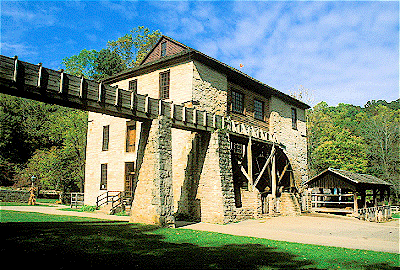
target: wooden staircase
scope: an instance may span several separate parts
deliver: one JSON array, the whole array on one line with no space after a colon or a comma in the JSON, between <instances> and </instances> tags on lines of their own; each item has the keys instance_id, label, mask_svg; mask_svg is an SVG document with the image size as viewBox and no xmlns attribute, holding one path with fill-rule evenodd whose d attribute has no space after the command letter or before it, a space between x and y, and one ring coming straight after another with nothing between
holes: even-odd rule
<instances>
[{"instance_id":1,"label":"wooden staircase","mask_svg":"<svg viewBox=\"0 0 400 270\"><path fill-rule=\"evenodd\" d=\"M125 211L127 213L126 214L130 215L132 203L132 198L131 193L126 192L122 191L107 191L97 197L96 206L101 212L112 215Z\"/></svg>"},{"instance_id":2,"label":"wooden staircase","mask_svg":"<svg viewBox=\"0 0 400 270\"><path fill-rule=\"evenodd\" d=\"M280 200L280 204L279 208L280 215L285 216L294 216L299 215L301 214L301 210L300 205L296 196L292 193L287 192L283 192L279 200Z\"/></svg>"}]
</instances>

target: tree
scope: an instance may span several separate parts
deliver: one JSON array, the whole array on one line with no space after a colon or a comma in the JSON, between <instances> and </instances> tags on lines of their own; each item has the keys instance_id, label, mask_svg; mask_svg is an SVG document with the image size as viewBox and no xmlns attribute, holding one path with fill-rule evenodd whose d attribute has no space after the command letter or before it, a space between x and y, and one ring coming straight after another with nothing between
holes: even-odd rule
<instances>
[{"instance_id":1,"label":"tree","mask_svg":"<svg viewBox=\"0 0 400 270\"><path fill-rule=\"evenodd\" d=\"M98 52L95 50L91 50L83 49L78 55L74 55L70 57L64 58L61 63L65 66L65 72L76 76L83 76L87 78L93 78L93 76L95 72L94 68L96 59L98 58Z\"/></svg>"},{"instance_id":2,"label":"tree","mask_svg":"<svg viewBox=\"0 0 400 270\"><path fill-rule=\"evenodd\" d=\"M63 59L62 63L65 67L65 71L70 74L78 76L84 76L88 78L99 80L136 66L142 61L145 56L150 50L161 35L159 30L152 31L148 28L140 26L133 29L127 34L119 38L115 41L108 41L107 47L99 51L83 49L78 55L74 55Z\"/></svg>"},{"instance_id":3,"label":"tree","mask_svg":"<svg viewBox=\"0 0 400 270\"><path fill-rule=\"evenodd\" d=\"M143 60L145 56L150 50L158 39L159 39L162 33L158 30L152 31L148 28L143 26L139 26L131 30L129 34L119 38L115 41L109 41L107 45L110 50L116 52L120 57L127 68L131 68L137 66Z\"/></svg>"},{"instance_id":4,"label":"tree","mask_svg":"<svg viewBox=\"0 0 400 270\"><path fill-rule=\"evenodd\" d=\"M105 78L114 74L116 74L124 70L125 68L123 61L121 59L115 51L111 51L110 49L102 49L98 54L93 64L94 68L92 78L96 80L100 80Z\"/></svg>"},{"instance_id":5,"label":"tree","mask_svg":"<svg viewBox=\"0 0 400 270\"><path fill-rule=\"evenodd\" d=\"M394 186L398 195L400 190L400 185L399 181L400 177L400 158L399 154L400 134L400 109L394 110L387 106L379 104L372 107L368 106L365 115L365 120L363 126L362 133L368 143L368 147L366 148L369 159L369 172L391 182Z\"/></svg>"}]
</instances>

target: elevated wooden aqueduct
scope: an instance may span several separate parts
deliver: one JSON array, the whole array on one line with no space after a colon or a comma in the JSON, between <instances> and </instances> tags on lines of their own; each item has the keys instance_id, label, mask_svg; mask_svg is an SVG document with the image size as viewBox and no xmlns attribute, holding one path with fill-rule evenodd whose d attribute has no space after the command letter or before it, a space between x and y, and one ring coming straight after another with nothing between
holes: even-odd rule
<instances>
[{"instance_id":1,"label":"elevated wooden aqueduct","mask_svg":"<svg viewBox=\"0 0 400 270\"><path fill-rule=\"evenodd\" d=\"M156 140L156 151L161 156L171 155L163 151L164 146L160 145L168 142L168 138L164 138L162 130L174 128L207 133L218 138L218 130L222 130L228 134L232 134L245 141L247 145L242 158L248 159L236 162L239 169L248 180L250 191L258 185L263 174L269 174L272 179L272 196L276 198L277 185L282 179L285 173L289 174L289 162L281 169L280 178L276 171L275 162L275 152L281 151L281 145L273 141L269 133L263 129L237 122L225 117L208 112L198 110L136 93L92 80L67 74L63 70L57 71L42 67L41 63L36 65L18 60L17 56L12 58L0 55L0 92L7 94L77 109L85 110L147 123L155 132ZM171 215L171 204L168 200L171 181L162 178L158 184L159 196L159 206L154 209L154 213L142 213L138 220L151 223L166 223ZM271 152L256 174L253 168L251 144L257 144L270 145ZM170 163L170 158L166 160L160 159L159 171L155 173L155 179L166 176L162 172L166 167L169 171L171 167L161 163ZM226 215L222 218L224 223L231 221ZM268 164L272 164L272 173L267 170ZM146 214L150 215L148 219L142 216ZM253 179L254 175L258 176Z\"/></svg>"}]
</instances>

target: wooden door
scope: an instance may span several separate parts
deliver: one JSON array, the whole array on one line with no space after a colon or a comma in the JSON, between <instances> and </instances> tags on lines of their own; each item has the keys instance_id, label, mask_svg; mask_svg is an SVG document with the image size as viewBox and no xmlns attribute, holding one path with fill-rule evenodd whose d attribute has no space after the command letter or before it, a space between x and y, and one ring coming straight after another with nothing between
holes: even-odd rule
<instances>
[{"instance_id":1,"label":"wooden door","mask_svg":"<svg viewBox=\"0 0 400 270\"><path fill-rule=\"evenodd\" d=\"M132 196L133 192L134 174L135 176L134 167L134 162L126 162L125 165L125 187L124 189L127 194L128 195Z\"/></svg>"}]
</instances>

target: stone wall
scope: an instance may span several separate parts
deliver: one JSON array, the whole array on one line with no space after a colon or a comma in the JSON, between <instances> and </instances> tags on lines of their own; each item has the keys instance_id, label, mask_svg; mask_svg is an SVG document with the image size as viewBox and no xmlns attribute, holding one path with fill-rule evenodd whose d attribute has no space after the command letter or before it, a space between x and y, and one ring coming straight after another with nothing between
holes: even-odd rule
<instances>
[{"instance_id":1,"label":"stone wall","mask_svg":"<svg viewBox=\"0 0 400 270\"><path fill-rule=\"evenodd\" d=\"M227 133L223 131L214 131L211 135L207 151L206 152L204 163L199 182L197 197L200 201L201 209L201 221L205 222L223 224L232 222L234 218L234 196L230 150L230 141Z\"/></svg>"},{"instance_id":2,"label":"stone wall","mask_svg":"<svg viewBox=\"0 0 400 270\"><path fill-rule=\"evenodd\" d=\"M258 218L261 215L262 211L261 206L262 208L261 201L261 194L255 189L252 191L245 190L241 188L240 189L241 203L241 207L235 207L234 215L235 221Z\"/></svg>"},{"instance_id":3,"label":"stone wall","mask_svg":"<svg viewBox=\"0 0 400 270\"><path fill-rule=\"evenodd\" d=\"M193 62L185 63L158 70L149 73L123 80L113 84L114 86L118 85L119 88L129 90L129 81L137 79L137 93L142 94L147 94L153 98L159 98L159 73L169 70L170 72L170 98L165 101L173 101L177 104L184 103L192 100L192 89L193 67Z\"/></svg>"},{"instance_id":4,"label":"stone wall","mask_svg":"<svg viewBox=\"0 0 400 270\"><path fill-rule=\"evenodd\" d=\"M302 183L308 180L307 163L307 149L306 126L305 110L293 106L277 98L272 96L270 100L270 134L272 135L272 139L279 143L282 143L285 147L284 152L287 156L291 164L293 170L294 180L297 188L300 188ZM297 114L297 129L292 128L291 108L296 108Z\"/></svg>"},{"instance_id":5,"label":"stone wall","mask_svg":"<svg viewBox=\"0 0 400 270\"><path fill-rule=\"evenodd\" d=\"M30 192L25 190L14 190L0 189L0 201L5 202L28 202L28 200L30 196Z\"/></svg>"},{"instance_id":6,"label":"stone wall","mask_svg":"<svg viewBox=\"0 0 400 270\"><path fill-rule=\"evenodd\" d=\"M146 140L141 144L144 145L143 158L140 164L134 197L131 210L131 222L163 225L173 223L173 198L172 175L172 168L171 119L161 116L157 119L155 119L150 123L143 123L150 126L148 134L141 132L141 140Z\"/></svg>"},{"instance_id":7,"label":"stone wall","mask_svg":"<svg viewBox=\"0 0 400 270\"><path fill-rule=\"evenodd\" d=\"M204 110L221 115L225 115L227 111L227 75L220 73L213 69L208 67L207 66L196 61L193 61L193 86L192 99L194 104L196 108L200 110Z\"/></svg>"}]
</instances>

